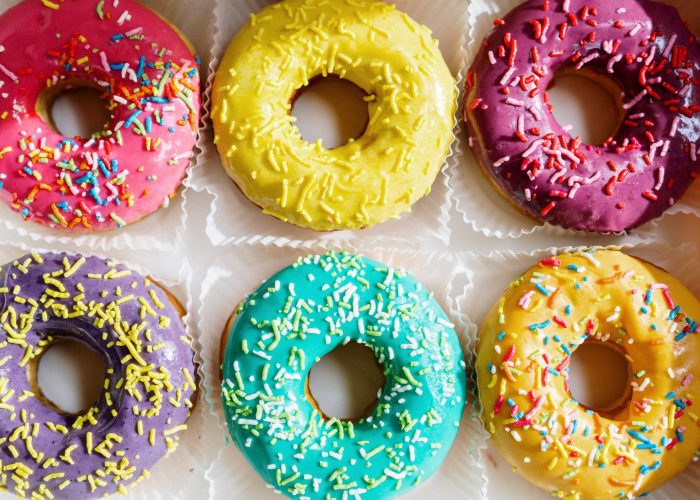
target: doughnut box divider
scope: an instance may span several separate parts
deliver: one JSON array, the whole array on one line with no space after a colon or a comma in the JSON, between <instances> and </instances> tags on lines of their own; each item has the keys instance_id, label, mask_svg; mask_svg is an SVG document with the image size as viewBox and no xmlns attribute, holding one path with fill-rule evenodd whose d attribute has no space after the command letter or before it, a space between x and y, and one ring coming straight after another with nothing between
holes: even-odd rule
<instances>
[{"instance_id":1,"label":"doughnut box divider","mask_svg":"<svg viewBox=\"0 0 700 500\"><path fill-rule=\"evenodd\" d=\"M458 297L457 305L459 314L470 318L480 324L488 312L511 282L544 258L572 251L591 248L619 248L624 252L655 264L679 278L696 296L700 298L700 267L697 262L700 246L697 241L672 246L659 242L628 244L617 246L582 246L554 247L527 252L496 251L486 255L478 255L471 253L458 253L457 258L463 268L472 274L472 287L466 289L463 295ZM532 485L512 470L511 466L503 460L493 445L486 440L486 450L482 450L482 464L486 470L487 483L485 497L489 499L517 498L521 500L531 500L544 499L548 493ZM700 479L700 463L696 460L659 490L651 492L648 498L667 500L696 497ZM470 343L476 348L477 338L472 338ZM477 411L481 411L480 404L476 401Z\"/></svg>"}]
</instances>

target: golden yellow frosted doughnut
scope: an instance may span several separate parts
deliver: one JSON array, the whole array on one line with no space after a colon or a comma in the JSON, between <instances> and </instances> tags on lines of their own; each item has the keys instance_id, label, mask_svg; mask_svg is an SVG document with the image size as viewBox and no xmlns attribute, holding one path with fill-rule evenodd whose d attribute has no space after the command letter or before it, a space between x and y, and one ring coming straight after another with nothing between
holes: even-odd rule
<instances>
[{"instance_id":1,"label":"golden yellow frosted doughnut","mask_svg":"<svg viewBox=\"0 0 700 500\"><path fill-rule=\"evenodd\" d=\"M700 393L698 327L700 303L682 283L661 269L617 251L603 251L569 254L543 260L512 283L484 321L479 343L477 365L479 391L485 425L501 455L528 480L562 498L625 498L654 490L687 466L700 446L697 407L693 405ZM584 342L603 342L623 352L630 367L629 389L623 400L613 408L596 411L585 408L572 397L568 386L568 366L573 352Z\"/></svg>"},{"instance_id":2,"label":"golden yellow frosted doughnut","mask_svg":"<svg viewBox=\"0 0 700 500\"><path fill-rule=\"evenodd\" d=\"M453 137L456 85L428 28L420 25L391 5L376 0L282 0L255 14L231 43L216 74L213 90L213 117L215 140L226 171L249 199L276 218L320 231L365 228L398 216L428 192L448 154ZM369 118L364 135L336 149L325 149L319 141L311 145L302 138L291 114L291 104L297 92L315 77L333 75L351 81L366 92Z\"/></svg>"}]
</instances>

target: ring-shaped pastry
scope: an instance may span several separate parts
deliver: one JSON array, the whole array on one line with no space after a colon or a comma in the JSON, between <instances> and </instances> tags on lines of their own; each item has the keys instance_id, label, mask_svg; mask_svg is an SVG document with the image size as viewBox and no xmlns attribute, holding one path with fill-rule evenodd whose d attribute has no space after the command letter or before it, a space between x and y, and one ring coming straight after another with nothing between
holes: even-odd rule
<instances>
[{"instance_id":1,"label":"ring-shaped pastry","mask_svg":"<svg viewBox=\"0 0 700 500\"><path fill-rule=\"evenodd\" d=\"M626 0L610 2L527 0L495 22L468 75L464 112L473 146L482 168L501 194L533 218L571 229L605 232L623 232L651 221L677 202L700 173L697 148L700 137L700 97L697 68L700 63L700 46L673 6L650 0ZM619 130L601 145L588 145L557 122L546 94L558 73L589 75L611 88L621 116Z\"/></svg>"},{"instance_id":2,"label":"ring-shaped pastry","mask_svg":"<svg viewBox=\"0 0 700 500\"><path fill-rule=\"evenodd\" d=\"M317 230L358 229L398 217L428 192L448 154L453 137L456 85L430 32L391 5L374 0L331 2L320 0L282 0L256 13L231 43L219 67L213 87L213 120L217 147L227 172L250 200L278 219ZM311 144L303 139L290 110L297 92L315 78L331 75L349 80L366 92L370 119L362 136L330 151L319 142Z\"/></svg>"},{"instance_id":3,"label":"ring-shaped pastry","mask_svg":"<svg viewBox=\"0 0 700 500\"><path fill-rule=\"evenodd\" d=\"M200 97L198 60L179 32L152 10L133 0L114 2L84 0L44 1L25 0L0 15L0 199L26 219L51 227L74 232L92 232L116 229L139 220L168 204L177 191L190 164L198 125ZM86 87L98 89L111 117L103 129L86 138L68 137L56 131L51 114L52 101L67 90Z\"/></svg>"},{"instance_id":4,"label":"ring-shaped pastry","mask_svg":"<svg viewBox=\"0 0 700 500\"><path fill-rule=\"evenodd\" d=\"M392 498L428 479L440 467L458 431L466 396L465 362L455 330L430 292L407 273L357 255L331 253L303 258L269 278L240 305L227 338L223 366L222 400L231 437L253 467L268 484L289 496L320 499L355 495L370 498ZM383 369L385 382L368 414L355 422L325 417L307 392L308 376L311 366L335 348L353 341L370 347Z\"/></svg>"},{"instance_id":5,"label":"ring-shaped pastry","mask_svg":"<svg viewBox=\"0 0 700 500\"><path fill-rule=\"evenodd\" d=\"M191 342L182 319L185 311L168 292L150 280L118 263L96 257L49 253L33 253L6 265L0 271L0 440L0 487L21 497L44 498L92 498L118 492L126 495L128 487L148 477L150 468L177 447L196 399L196 369ZM66 340L82 343L103 358L106 370L103 392L89 409L76 415L64 412L44 395L38 382L38 364L43 354L54 344Z\"/></svg>"},{"instance_id":6,"label":"ring-shaped pastry","mask_svg":"<svg viewBox=\"0 0 700 500\"><path fill-rule=\"evenodd\" d=\"M545 259L513 282L487 316L480 333L477 361L478 386L485 425L500 453L524 478L560 498L630 498L651 492L682 471L694 458L700 444L698 418L692 405L700 389L700 350L699 337L700 303L680 281L656 267L615 250L567 254ZM630 375L624 397L611 407L595 410L580 405L569 391L569 365L572 355L584 342L602 343L621 351L627 360Z\"/></svg>"}]
</instances>

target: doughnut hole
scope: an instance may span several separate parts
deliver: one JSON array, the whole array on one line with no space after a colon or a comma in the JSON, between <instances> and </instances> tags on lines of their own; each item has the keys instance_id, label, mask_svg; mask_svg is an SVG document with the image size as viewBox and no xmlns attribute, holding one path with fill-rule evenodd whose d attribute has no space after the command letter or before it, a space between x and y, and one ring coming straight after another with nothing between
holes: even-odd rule
<instances>
[{"instance_id":1,"label":"doughnut hole","mask_svg":"<svg viewBox=\"0 0 700 500\"><path fill-rule=\"evenodd\" d=\"M103 92L95 85L81 81L64 81L43 90L37 101L36 108L37 113L51 129L65 137L87 139L93 135L106 129L111 118L111 114L107 107L108 102L104 98Z\"/></svg>"},{"instance_id":2,"label":"doughnut hole","mask_svg":"<svg viewBox=\"0 0 700 500\"><path fill-rule=\"evenodd\" d=\"M552 108L552 112L558 123L574 137L581 137L582 141L589 145L599 146L615 136L625 119L625 112L622 106L622 88L612 79L591 70L576 70L570 68L561 70L556 73L548 90L549 101Z\"/></svg>"},{"instance_id":3,"label":"doughnut hole","mask_svg":"<svg viewBox=\"0 0 700 500\"><path fill-rule=\"evenodd\" d=\"M631 390L632 370L622 348L613 343L590 340L585 342L572 353L571 358L569 376L569 389L572 397L582 406L587 409L592 410L604 417L613 420L622 420L626 419L625 410L631 397Z\"/></svg>"},{"instance_id":4,"label":"doughnut hole","mask_svg":"<svg viewBox=\"0 0 700 500\"><path fill-rule=\"evenodd\" d=\"M62 415L80 415L96 404L102 394L106 373L105 361L101 355L81 342L67 339L61 339L55 341L37 358L28 364L28 373L31 389L37 397L45 406Z\"/></svg>"},{"instance_id":5,"label":"doughnut hole","mask_svg":"<svg viewBox=\"0 0 700 500\"><path fill-rule=\"evenodd\" d=\"M299 130L303 139L310 143L320 141L326 149L335 149L355 140L363 135L369 122L369 111L366 99L367 93L352 82L334 75L330 75L326 77L317 77L310 80L309 85L297 90L291 101L291 113L297 120L295 124Z\"/></svg>"},{"instance_id":6,"label":"doughnut hole","mask_svg":"<svg viewBox=\"0 0 700 500\"><path fill-rule=\"evenodd\" d=\"M386 380L376 356L370 348L355 341L338 347L315 363L311 368L306 381L306 396L312 404L326 420L333 418L345 421L357 421L370 415L374 409Z\"/></svg>"}]
</instances>

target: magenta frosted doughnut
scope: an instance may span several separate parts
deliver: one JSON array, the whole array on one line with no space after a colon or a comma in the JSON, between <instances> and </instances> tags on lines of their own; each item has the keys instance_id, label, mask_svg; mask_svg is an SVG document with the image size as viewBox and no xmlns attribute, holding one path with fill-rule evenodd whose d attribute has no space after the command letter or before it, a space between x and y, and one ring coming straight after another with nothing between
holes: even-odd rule
<instances>
[{"instance_id":1,"label":"magenta frosted doughnut","mask_svg":"<svg viewBox=\"0 0 700 500\"><path fill-rule=\"evenodd\" d=\"M697 144L700 139L700 108L698 70L700 63L700 46L672 6L647 0L598 1L570 0L527 0L502 19L496 20L467 76L465 112L471 143L482 166L501 193L534 218L567 228L605 232L626 231L657 217L679 200L700 172ZM599 146L586 145L562 129L552 114L546 91L557 71L586 69L614 80L622 90L623 123L615 135Z\"/></svg>"},{"instance_id":2,"label":"magenta frosted doughnut","mask_svg":"<svg viewBox=\"0 0 700 500\"><path fill-rule=\"evenodd\" d=\"M87 0L25 0L0 15L0 197L24 218L52 227L85 232L115 229L138 220L167 204L179 187L189 165L195 143L200 101L198 61L177 31L155 13L134 0L105 1ZM105 129L86 139L66 137L51 129L46 110L58 88L87 86L99 89L110 112L110 119Z\"/></svg>"}]
</instances>

